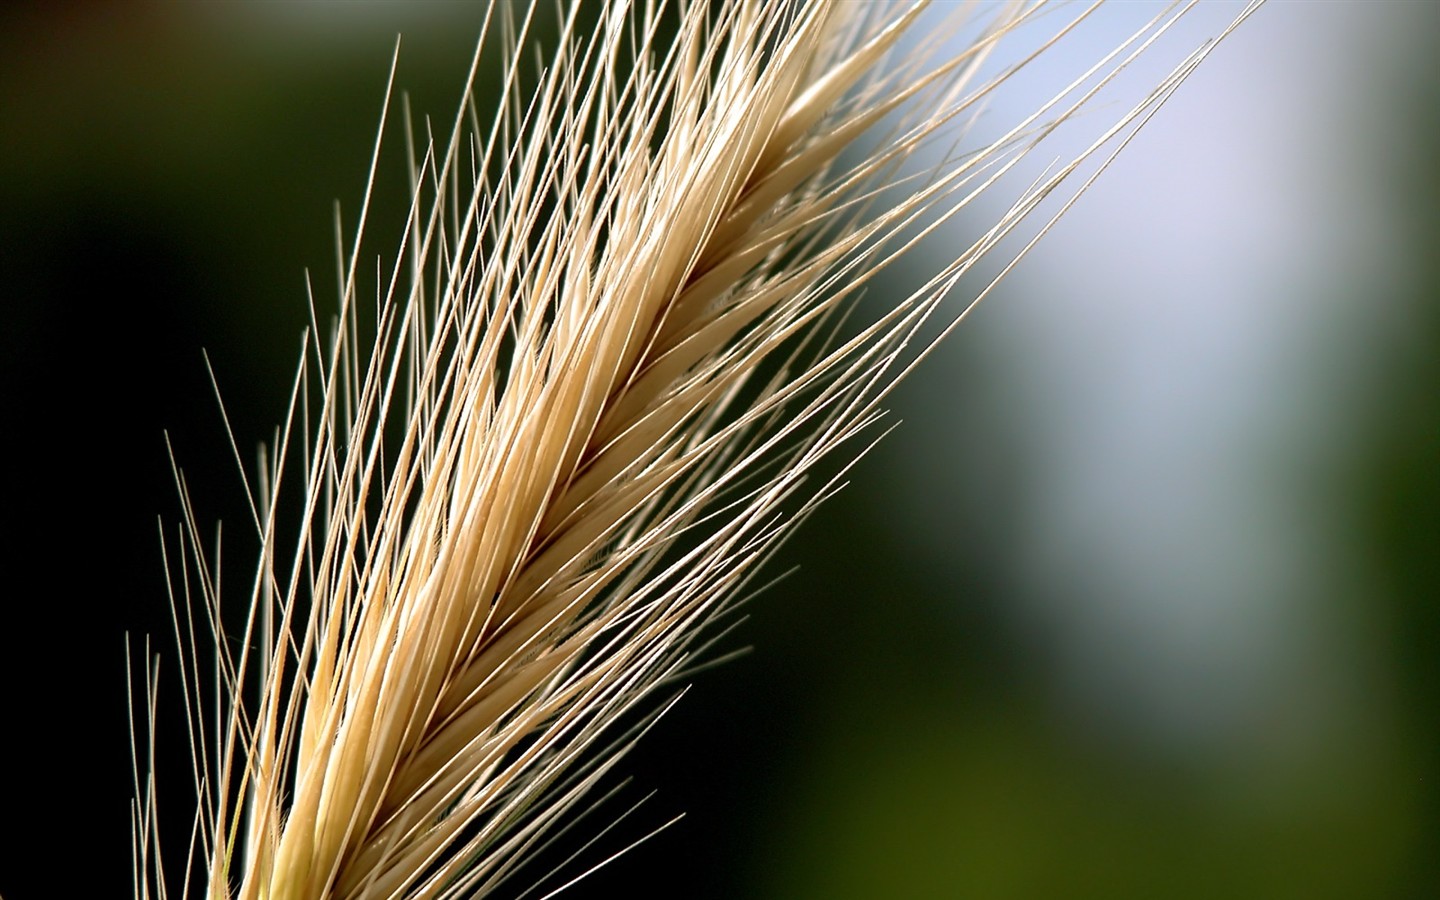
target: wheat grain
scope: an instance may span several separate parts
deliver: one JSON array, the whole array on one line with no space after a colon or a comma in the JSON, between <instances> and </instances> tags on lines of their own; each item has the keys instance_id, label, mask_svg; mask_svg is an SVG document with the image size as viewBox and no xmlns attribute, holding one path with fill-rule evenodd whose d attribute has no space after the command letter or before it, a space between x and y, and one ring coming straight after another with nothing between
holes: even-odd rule
<instances>
[{"instance_id":1,"label":"wheat grain","mask_svg":"<svg viewBox=\"0 0 1440 900\"><path fill-rule=\"evenodd\" d=\"M1209 51L1200 49L1080 157L1031 185L991 229L915 292L848 334L836 317L886 265L987 188L1095 92L1077 81L1000 138L919 178L899 169L919 148L949 139L1014 68L982 78L982 63L1005 35L1049 12L1031 4L996 10L966 53L939 60L943 32L894 57L923 8L762 2L645 4L616 1L583 28L578 2L565 13L558 48L532 80L518 51L507 54L503 107L490 126L467 104L442 142L428 136L409 145L413 203L390 270L377 270L375 324L360 326L361 249L367 214L340 268L340 313L328 345L312 329L283 427L252 491L262 554L240 639L215 639L219 719L207 727L198 646L224 633L216 573L188 511L170 560L200 806L188 858L213 898L443 898L486 894L515 872L612 767L652 718L643 701L693 662L697 638L780 541L836 484L813 476L818 462L875 425L879 401L927 350L920 330L954 283L1110 139L1141 123ZM137 897L165 896L151 777L137 784ZM527 45L535 15L492 6L480 44ZM1093 70L1103 81L1185 9L1165 11ZM871 153L842 164L841 151L883 127ZM293 538L279 512L292 495L303 510ZM1091 10L1057 26L1050 46Z\"/></svg>"}]
</instances>

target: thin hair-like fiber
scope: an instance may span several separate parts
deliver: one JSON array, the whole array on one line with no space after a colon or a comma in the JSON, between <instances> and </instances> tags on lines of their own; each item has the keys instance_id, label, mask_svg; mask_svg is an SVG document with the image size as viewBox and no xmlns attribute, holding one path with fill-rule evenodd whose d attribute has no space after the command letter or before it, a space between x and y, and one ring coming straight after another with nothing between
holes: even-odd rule
<instances>
[{"instance_id":1,"label":"thin hair-like fiber","mask_svg":"<svg viewBox=\"0 0 1440 900\"><path fill-rule=\"evenodd\" d=\"M313 312L284 421L248 488L261 551L242 619L222 612L217 561L174 470L185 512L179 529L163 533L199 804L189 847L160 847L152 769L156 680L151 662L134 721L136 897L184 895L201 882L210 900L301 900L486 896L536 858L561 831L582 825L597 788L666 707L655 692L708 663L711 631L795 525L838 487L849 464L820 466L838 452L853 463L879 437L880 401L990 287L926 330L951 287L1088 163L1087 173L1000 270L1007 273L1215 45L1201 46L1075 158L1049 168L970 246L867 322L847 315L875 277L993 185L1193 5L1172 6L1000 137L966 149L967 127L999 86L1094 13L1029 3L964 8L921 37L911 35L927 5L612 0L597 12L575 1L561 12L558 44L530 71L537 6L490 5L468 78L473 84L484 48L505 52L498 111L487 117L471 95L441 135L401 109L412 193L407 219L375 265L372 302L362 252L391 104L384 108L356 233L338 259L339 308L331 327ZM1050 18L1051 37L1031 54L993 73L985 64L1007 35ZM582 852L554 874L558 892L603 862ZM918 174L905 165L923 150L941 160ZM973 34L962 53L945 49L961 33Z\"/></svg>"}]
</instances>

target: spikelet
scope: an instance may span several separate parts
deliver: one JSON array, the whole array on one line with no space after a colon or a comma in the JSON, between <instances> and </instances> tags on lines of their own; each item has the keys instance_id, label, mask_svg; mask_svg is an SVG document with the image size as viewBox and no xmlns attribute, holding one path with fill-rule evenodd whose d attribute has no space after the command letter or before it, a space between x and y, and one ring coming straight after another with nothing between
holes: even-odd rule
<instances>
[{"instance_id":1,"label":"spikelet","mask_svg":"<svg viewBox=\"0 0 1440 900\"><path fill-rule=\"evenodd\" d=\"M227 631L199 525L189 516L169 550L200 804L188 863L213 899L294 900L483 896L513 874L612 767L655 714L654 691L693 665L700 636L788 532L835 484L814 477L816 463L837 450L858 457L885 394L925 351L919 330L954 283L1091 155L1146 118L1209 50L1198 50L1087 152L1030 187L992 228L911 296L893 299L877 319L846 330L836 317L892 259L983 191L1091 95L1069 88L997 140L918 179L896 173L922 146L949 141L1012 69L981 79L981 64L1005 35L1047 11L1031 5L987 9L985 28L962 55L938 59L945 32L896 48L924 6L766 2L638 4L617 0L583 26L579 2L565 14L559 43L530 90L521 52L507 54L503 108L488 126L466 105L448 135L411 142L413 201L392 270L377 272L374 324L362 326L360 235L342 268L339 323L327 345L316 326L295 382L289 416L253 494L262 555L240 638L216 640L219 724L205 719L196 644ZM136 803L137 897L165 896L150 778ZM1168 10L1097 66L1089 85L1119 68L1179 15ZM512 48L526 46L534 15L493 8L484 28ZM880 129L871 151L855 160L841 152ZM299 498L299 529L279 514L289 497ZM1054 27L1057 41L1088 9Z\"/></svg>"}]
</instances>

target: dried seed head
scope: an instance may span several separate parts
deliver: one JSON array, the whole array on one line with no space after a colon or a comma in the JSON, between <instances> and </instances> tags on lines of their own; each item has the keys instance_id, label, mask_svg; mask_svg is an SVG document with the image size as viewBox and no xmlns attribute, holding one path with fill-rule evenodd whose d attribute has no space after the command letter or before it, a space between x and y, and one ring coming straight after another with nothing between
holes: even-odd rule
<instances>
[{"instance_id":1,"label":"dried seed head","mask_svg":"<svg viewBox=\"0 0 1440 900\"><path fill-rule=\"evenodd\" d=\"M264 547L242 641L218 641L220 733L195 729L201 802L195 863L209 873L209 897L285 899L482 896L510 876L611 767L651 718L629 713L693 661L697 638L800 518L834 488L814 467L876 422L879 401L926 351L921 329L955 281L1073 173L1084 156L1033 184L983 237L876 319L846 331L836 319L874 275L985 189L1092 95L1068 89L998 139L919 178L900 169L922 147L947 144L1014 68L990 76L981 64L1002 39L1049 11L1029 5L990 9L967 51L940 59L947 30L895 52L925 6L616 2L588 23L572 4L547 64L531 79L518 52L508 53L502 107L487 125L468 104L440 142L423 132L410 143L413 201L392 270L379 278L374 341L360 337L361 228L342 271L339 322L328 347L312 338L276 450L258 484L255 521ZM192 518L177 575L218 634L218 605ZM492 7L481 44L527 45L535 12ZM1143 120L1199 61L1198 53L1119 121L1108 137ZM1097 68L1114 71L1182 11L1165 13ZM293 494L305 510L294 546L282 548L276 510ZM156 853L146 805L138 834L141 853ZM880 134L867 155L841 156L860 136ZM163 893L151 872L141 872L139 894ZM1056 27L1056 41L1089 10ZM196 639L184 610L183 642Z\"/></svg>"}]
</instances>

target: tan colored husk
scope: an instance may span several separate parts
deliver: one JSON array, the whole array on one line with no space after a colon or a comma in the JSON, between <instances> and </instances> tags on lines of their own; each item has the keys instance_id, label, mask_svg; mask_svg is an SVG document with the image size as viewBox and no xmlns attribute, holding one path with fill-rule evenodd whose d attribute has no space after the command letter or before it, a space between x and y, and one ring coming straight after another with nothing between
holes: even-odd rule
<instances>
[{"instance_id":1,"label":"tan colored husk","mask_svg":"<svg viewBox=\"0 0 1440 900\"><path fill-rule=\"evenodd\" d=\"M296 380L289 418L255 493L263 554L238 655L219 640L220 726L214 735L201 725L200 696L189 697L201 805L194 856L215 899L442 898L486 894L532 856L536 845L586 794L650 720L636 706L691 662L696 638L790 529L835 483L810 483L815 464L876 421L878 401L925 351L918 331L954 282L1090 157L1146 118L1212 46L1193 55L1080 157L1032 185L994 226L919 289L849 335L827 323L889 262L995 181L1093 92L1070 86L999 139L931 174L886 183L920 147L947 139L1014 69L981 79L982 63L1004 36L1050 12L1026 3L995 10L966 53L937 59L950 29L893 53L925 7L748 2L666 5L658 12L617 0L582 34L577 3L533 92L523 93L519 52L508 56L504 107L487 131L463 108L445 144L411 145L415 198L392 273L378 280L378 335L363 347L359 318L360 236L343 268L339 324L328 349L314 339ZM197 525L188 514L176 567L177 634L193 648L196 614L221 634L219 604ZM138 896L163 895L150 780L137 812ZM1094 70L1112 73L1185 10L1163 13ZM278 545L282 491L304 498L298 540L288 554ZM486 27L522 47L533 25L492 8ZM842 150L885 127L870 154L841 163ZM679 27L672 41L656 38L661 12ZM1091 10L1081 10L1054 28L1054 43Z\"/></svg>"}]
</instances>

